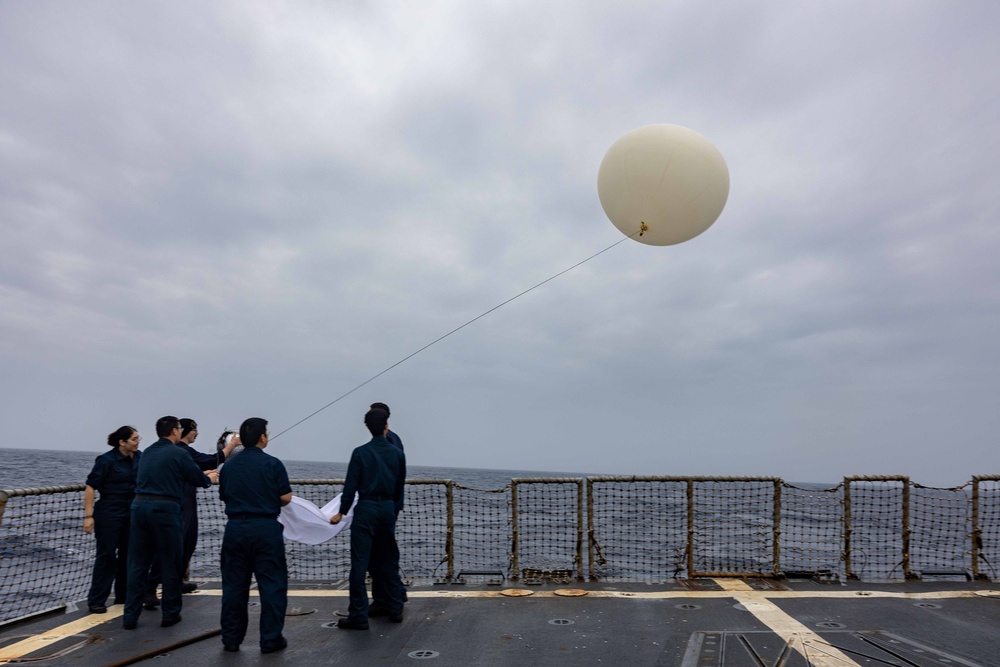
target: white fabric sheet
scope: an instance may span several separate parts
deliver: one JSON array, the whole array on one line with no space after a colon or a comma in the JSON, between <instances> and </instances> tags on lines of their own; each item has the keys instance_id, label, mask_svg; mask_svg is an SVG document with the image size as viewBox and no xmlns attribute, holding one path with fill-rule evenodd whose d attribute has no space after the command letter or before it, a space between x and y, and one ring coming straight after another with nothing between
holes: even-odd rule
<instances>
[{"instance_id":1,"label":"white fabric sheet","mask_svg":"<svg viewBox=\"0 0 1000 667\"><path fill-rule=\"evenodd\" d=\"M308 500L293 495L290 503L283 508L277 520L285 527L283 533L285 538L311 545L317 545L328 541L349 525L353 517L354 504L337 525L329 524L329 519L339 511L342 493L338 495L321 509Z\"/></svg>"}]
</instances>

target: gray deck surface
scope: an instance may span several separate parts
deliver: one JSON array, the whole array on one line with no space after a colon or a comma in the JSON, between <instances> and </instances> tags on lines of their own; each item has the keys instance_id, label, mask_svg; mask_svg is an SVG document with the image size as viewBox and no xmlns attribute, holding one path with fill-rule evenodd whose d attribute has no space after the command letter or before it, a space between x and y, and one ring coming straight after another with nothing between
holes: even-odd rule
<instances>
[{"instance_id":1,"label":"gray deck surface","mask_svg":"<svg viewBox=\"0 0 1000 667\"><path fill-rule=\"evenodd\" d=\"M233 665L519 665L669 665L687 667L800 665L999 666L1000 658L1000 586L989 583L918 582L882 584L852 582L848 585L795 581L772 585L734 580L730 582L680 582L664 586L588 584L525 586L509 582L502 587L453 585L411 586L403 624L373 618L369 631L344 631L332 626L347 604L346 592L333 584L291 591L285 634L290 646L282 652L262 656L258 649L255 606L251 606L251 628L239 653L224 653L217 631L220 602L217 588L206 584L201 592L184 597L183 622L169 629L159 628L159 612L144 611L136 631L122 630L119 605L104 615L89 615L82 611L53 615L0 629L0 656L26 638L52 636L70 623L67 637L14 659L10 664L89 665L127 664L139 656L149 656L142 664ZM533 591L528 597L504 597L500 591L513 588ZM586 596L566 597L554 594L569 589L587 590ZM800 650L788 645L789 632L807 645ZM786 613L790 618L782 637L774 631ZM849 660L824 655L831 645Z\"/></svg>"}]
</instances>

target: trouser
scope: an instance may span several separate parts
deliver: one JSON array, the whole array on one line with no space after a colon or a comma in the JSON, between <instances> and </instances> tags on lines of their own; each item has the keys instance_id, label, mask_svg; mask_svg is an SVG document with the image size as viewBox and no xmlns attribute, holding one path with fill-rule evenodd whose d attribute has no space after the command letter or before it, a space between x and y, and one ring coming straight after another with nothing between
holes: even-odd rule
<instances>
[{"instance_id":1,"label":"trouser","mask_svg":"<svg viewBox=\"0 0 1000 667\"><path fill-rule=\"evenodd\" d=\"M193 553L196 547L198 534L198 526L197 507L195 499L183 496L181 504L182 538L183 545L182 550L182 565L181 570L182 578L188 570ZM161 568L158 557L154 559L147 582L147 595L155 595L156 588L162 582Z\"/></svg>"},{"instance_id":2,"label":"trouser","mask_svg":"<svg viewBox=\"0 0 1000 667\"><path fill-rule=\"evenodd\" d=\"M349 577L350 599L348 614L350 619L356 621L367 621L369 604L365 580L366 571L372 575L373 589L377 586L390 613L402 613L402 585L398 570L398 552L394 536L395 524L394 506L392 501L359 500L355 507L351 527L351 568Z\"/></svg>"},{"instance_id":3,"label":"trouser","mask_svg":"<svg viewBox=\"0 0 1000 667\"><path fill-rule=\"evenodd\" d=\"M141 612L150 568L154 558L160 562L163 588L161 613L164 620L175 620L180 614L182 605L181 590L182 546L182 531L180 507L178 503L167 500L156 500L135 498L132 505L130 529L128 587L123 622L136 622Z\"/></svg>"},{"instance_id":4,"label":"trouser","mask_svg":"<svg viewBox=\"0 0 1000 667\"><path fill-rule=\"evenodd\" d=\"M263 518L230 519L226 522L221 555L222 589L221 624L223 644L231 647L243 643L248 627L248 607L251 576L256 578L261 607L260 622L260 648L276 648L281 642L287 602L288 578L283 537L283 526L275 519Z\"/></svg>"},{"instance_id":5,"label":"trouser","mask_svg":"<svg viewBox=\"0 0 1000 667\"><path fill-rule=\"evenodd\" d=\"M191 559L197 544L199 524L198 523L197 506L195 501L182 503L183 556L183 564L182 573L186 573L189 568Z\"/></svg>"},{"instance_id":6,"label":"trouser","mask_svg":"<svg viewBox=\"0 0 1000 667\"><path fill-rule=\"evenodd\" d=\"M387 607L389 606L385 589L386 582L381 579L372 581L372 604ZM398 542L394 538L392 542L392 552L390 556L397 565L398 570L399 556ZM405 586L401 584L401 596L405 602ZM396 515L396 521L398 524L398 515Z\"/></svg>"},{"instance_id":7,"label":"trouser","mask_svg":"<svg viewBox=\"0 0 1000 667\"><path fill-rule=\"evenodd\" d=\"M96 541L96 554L91 585L87 599L89 607L105 606L114 584L114 600L116 604L124 602L127 594L129 526L131 501L123 499L99 499L94 507L94 533Z\"/></svg>"}]
</instances>

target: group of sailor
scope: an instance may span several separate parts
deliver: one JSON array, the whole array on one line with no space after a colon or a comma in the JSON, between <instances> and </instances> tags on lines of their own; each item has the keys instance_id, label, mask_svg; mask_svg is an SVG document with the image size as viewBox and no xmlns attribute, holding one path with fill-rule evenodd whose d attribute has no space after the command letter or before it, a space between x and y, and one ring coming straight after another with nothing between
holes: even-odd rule
<instances>
[{"instance_id":1,"label":"group of sailor","mask_svg":"<svg viewBox=\"0 0 1000 667\"><path fill-rule=\"evenodd\" d=\"M250 579L256 578L261 605L260 651L267 654L288 647L283 631L287 603L288 577L280 512L293 496L284 463L264 451L269 442L268 421L257 416L245 420L237 433L223 432L216 455L202 454L191 447L199 432L195 420L164 416L156 422L157 441L140 453L140 437L135 427L123 426L108 436L110 451L97 457L86 484L84 496L84 532L95 534L97 547L92 582L87 601L91 613L104 613L113 586L115 604L124 604L123 629L136 630L142 610L161 606L161 628L181 622L182 594L196 591L196 584L184 581L198 537L196 490L217 483L227 518L221 553L222 591L221 621L223 649L238 652L247 632ZM339 628L367 630L369 617L385 615L393 622L401 622L406 594L399 576L399 555L394 526L402 506L406 467L401 438L388 429L389 409L385 403L373 403L363 419L373 439L352 451L340 507L329 523L337 524L354 507L351 537L350 603L347 617L338 621ZM372 575L373 602L369 604L365 580L366 572ZM231 456L238 445L244 446L239 456ZM160 599L155 595L158 584L163 588Z\"/></svg>"}]
</instances>

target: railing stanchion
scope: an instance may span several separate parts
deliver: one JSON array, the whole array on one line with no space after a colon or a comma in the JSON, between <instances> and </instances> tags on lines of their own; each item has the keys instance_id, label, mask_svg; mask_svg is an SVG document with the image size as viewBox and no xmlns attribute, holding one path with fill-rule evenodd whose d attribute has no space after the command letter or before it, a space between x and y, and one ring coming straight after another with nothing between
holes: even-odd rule
<instances>
[{"instance_id":1,"label":"railing stanchion","mask_svg":"<svg viewBox=\"0 0 1000 667\"><path fill-rule=\"evenodd\" d=\"M902 510L902 567L905 580L909 580L918 578L911 570L910 552L911 548L910 496L910 481L908 477L904 477L902 480L903 487L902 498L903 505Z\"/></svg>"},{"instance_id":2,"label":"railing stanchion","mask_svg":"<svg viewBox=\"0 0 1000 667\"><path fill-rule=\"evenodd\" d=\"M453 490L454 484L450 479L446 486L446 509L447 515L446 519L447 523L446 542L447 576L447 581L454 581L454 496Z\"/></svg>"},{"instance_id":3,"label":"railing stanchion","mask_svg":"<svg viewBox=\"0 0 1000 667\"><path fill-rule=\"evenodd\" d=\"M852 569L851 550L852 527L851 522L851 477L845 477L844 482L844 550L842 556L845 568L845 576L848 580L857 579Z\"/></svg>"},{"instance_id":4,"label":"railing stanchion","mask_svg":"<svg viewBox=\"0 0 1000 667\"><path fill-rule=\"evenodd\" d=\"M686 492L687 496L687 520L688 524L687 535L687 577L692 579L694 571L694 535L695 531L694 502L694 479L688 479Z\"/></svg>"},{"instance_id":5,"label":"railing stanchion","mask_svg":"<svg viewBox=\"0 0 1000 667\"><path fill-rule=\"evenodd\" d=\"M777 578L782 576L780 564L781 551L780 549L781 527L781 501L782 479L775 479L774 484L773 525L773 575Z\"/></svg>"},{"instance_id":6,"label":"railing stanchion","mask_svg":"<svg viewBox=\"0 0 1000 667\"><path fill-rule=\"evenodd\" d=\"M517 496L518 483L514 481L511 486L511 512L512 532L511 557L510 555L511 569L510 578L513 580L518 580L520 576L519 558L518 521Z\"/></svg>"},{"instance_id":7,"label":"railing stanchion","mask_svg":"<svg viewBox=\"0 0 1000 667\"><path fill-rule=\"evenodd\" d=\"M584 532L583 513L583 479L577 480L577 527L576 550L577 581L584 581L583 564L583 536Z\"/></svg>"},{"instance_id":8,"label":"railing stanchion","mask_svg":"<svg viewBox=\"0 0 1000 667\"><path fill-rule=\"evenodd\" d=\"M594 483L592 479L587 477L587 524L588 546L588 567L589 571L588 576L591 581L596 580L595 569L595 551L594 506Z\"/></svg>"}]
</instances>

